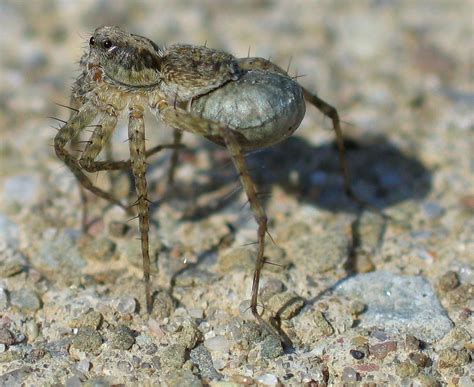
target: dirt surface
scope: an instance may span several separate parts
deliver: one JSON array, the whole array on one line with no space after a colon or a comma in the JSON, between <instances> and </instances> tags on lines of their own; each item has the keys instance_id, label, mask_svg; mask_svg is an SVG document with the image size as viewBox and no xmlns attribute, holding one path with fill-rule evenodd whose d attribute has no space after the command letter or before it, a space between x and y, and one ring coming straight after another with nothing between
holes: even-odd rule
<instances>
[{"instance_id":1,"label":"dirt surface","mask_svg":"<svg viewBox=\"0 0 474 387\"><path fill-rule=\"evenodd\" d=\"M474 110L472 1L339 1L335 2L287 1L226 2L102 1L0 1L0 355L0 385L142 385L162 383L169 386L302 385L338 385L357 382L396 385L472 385L474 282L474 222L473 149ZM344 123L350 171L355 192L391 218L387 219L357 206L344 195L331 123L310 105L298 132L285 142L247 157L264 198L274 244L269 240L260 298L266 319L273 318L282 331L283 344L257 326L248 310L255 250L256 226L241 190L229 195L238 183L226 150L187 134L174 186L165 183L171 152L165 152L150 160L148 175L152 205L153 288L157 291L152 315L146 315L137 224L122 211L89 194L84 207L75 178L57 158L51 145L59 122L46 117L69 118L68 103L70 86L78 70L78 61L92 31L100 25L115 25L152 39L159 45L183 42L223 49L241 57L251 54L268 58L299 77L297 81L338 108ZM92 177L96 183L132 203L135 199L128 174L102 173ZM150 116L146 119L148 144L171 142L173 132ZM111 151L115 159L127 158L126 116L115 132Z\"/></svg>"}]
</instances>

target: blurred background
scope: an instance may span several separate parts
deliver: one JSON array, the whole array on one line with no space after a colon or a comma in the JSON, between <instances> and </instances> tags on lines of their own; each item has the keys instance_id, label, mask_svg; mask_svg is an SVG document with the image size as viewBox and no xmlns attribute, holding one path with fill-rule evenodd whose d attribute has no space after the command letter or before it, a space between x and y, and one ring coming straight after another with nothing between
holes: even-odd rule
<instances>
[{"instance_id":1,"label":"blurred background","mask_svg":"<svg viewBox=\"0 0 474 387\"><path fill-rule=\"evenodd\" d=\"M302 84L336 107L345 123L344 131L350 137L354 135L370 143L365 146L372 147L374 141L391 149L380 148L389 156L384 160L397 170L391 181L386 175L380 154L370 154L353 169L359 169L380 161L378 176L369 176L366 186L374 179L382 180L387 198L378 197L356 177L355 184L360 184L361 194L380 202L381 207L410 195L425 196L431 183L429 174L421 160L428 162L427 170L444 162L436 158L453 151L455 156L468 153L466 140L454 146L471 123L466 112L472 107L472 3L468 1L426 1L414 2L374 0L354 3L349 1L178 1L174 2L144 1L4 1L0 3L1 33L0 132L2 137L0 173L4 177L25 173L21 194L38 198L38 190L57 162L50 146L55 131L48 127L53 123L45 117L68 118L68 112L54 103L67 104L70 85L78 71L77 63L93 30L99 26L111 24L150 38L160 45L183 42L223 49L241 57L251 55L269 58L295 75ZM320 151L327 160L308 162L294 154L285 166L285 173L314 174L312 184L318 185L318 179L328 184L325 189L330 197L340 188L339 181L334 188L330 179L313 171L322 163L330 163L323 145L332 142L331 123L313 108L307 108L308 114L297 134L315 145L322 144ZM148 135L166 137L170 131L155 122L148 125ZM283 148L278 159L296 149L307 154L297 143L290 149ZM15 183L12 191L4 193L4 201L16 200ZM391 184L396 185L402 190L390 197ZM331 206L323 191L321 201ZM118 146L117 152L127 152L126 146ZM403 176L403 170L412 170L412 175ZM117 138L123 138L123 129L118 131ZM192 148L196 140L189 138Z\"/></svg>"}]
</instances>

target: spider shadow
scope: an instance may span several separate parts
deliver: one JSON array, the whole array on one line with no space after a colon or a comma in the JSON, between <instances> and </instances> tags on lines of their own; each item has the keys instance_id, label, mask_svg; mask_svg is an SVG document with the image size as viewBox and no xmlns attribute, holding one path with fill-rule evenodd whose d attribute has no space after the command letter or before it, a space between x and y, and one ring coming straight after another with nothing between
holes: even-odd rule
<instances>
[{"instance_id":1,"label":"spider shadow","mask_svg":"<svg viewBox=\"0 0 474 387\"><path fill-rule=\"evenodd\" d=\"M311 144L300 137L294 136L272 147L247 154L246 158L250 172L260 194L270 193L275 185L301 202L334 212L345 212L356 213L360 211L360 207L344 193L343 178L341 173L337 148L335 142L328 142L318 145ZM359 198L381 210L407 200L422 199L430 192L432 179L431 172L417 159L405 154L383 136L379 136L363 140L345 139L346 155L351 185ZM237 195L231 195L238 191L240 186L235 169L228 157L226 150L211 143L206 143L203 148L210 153L210 160L217 160L218 165L207 171L198 171L197 175L206 174L207 179L205 184L194 183L186 185L178 182L171 190L177 200L194 200L203 195L209 195L225 185L233 185L223 197L218 196L206 207L193 209L196 211L185 211L184 217L191 220L199 220L237 200Z\"/></svg>"}]
</instances>

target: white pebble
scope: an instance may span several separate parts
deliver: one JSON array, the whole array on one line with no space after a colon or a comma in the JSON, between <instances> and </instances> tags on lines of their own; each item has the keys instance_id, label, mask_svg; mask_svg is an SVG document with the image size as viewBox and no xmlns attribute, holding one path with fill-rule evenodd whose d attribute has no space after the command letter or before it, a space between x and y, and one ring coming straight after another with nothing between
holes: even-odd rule
<instances>
[{"instance_id":1,"label":"white pebble","mask_svg":"<svg viewBox=\"0 0 474 387\"><path fill-rule=\"evenodd\" d=\"M202 319L204 314L203 310L200 308L190 308L188 311L190 317L197 319Z\"/></svg>"},{"instance_id":2,"label":"white pebble","mask_svg":"<svg viewBox=\"0 0 474 387\"><path fill-rule=\"evenodd\" d=\"M90 370L91 366L91 364L87 359L83 359L79 361L77 365L77 369L79 372L86 373Z\"/></svg>"},{"instance_id":3,"label":"white pebble","mask_svg":"<svg viewBox=\"0 0 474 387\"><path fill-rule=\"evenodd\" d=\"M259 376L254 379L260 384L262 384L266 386L277 386L278 384L278 379L275 375L271 374L266 374Z\"/></svg>"},{"instance_id":4,"label":"white pebble","mask_svg":"<svg viewBox=\"0 0 474 387\"><path fill-rule=\"evenodd\" d=\"M204 345L208 350L220 352L228 352L230 348L230 342L223 336L215 336L204 341Z\"/></svg>"}]
</instances>

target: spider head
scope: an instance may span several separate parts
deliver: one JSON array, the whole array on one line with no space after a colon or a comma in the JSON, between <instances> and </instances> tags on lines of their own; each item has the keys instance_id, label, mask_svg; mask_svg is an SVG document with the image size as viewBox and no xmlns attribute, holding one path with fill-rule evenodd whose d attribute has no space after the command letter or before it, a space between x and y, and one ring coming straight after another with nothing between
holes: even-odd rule
<instances>
[{"instance_id":1,"label":"spider head","mask_svg":"<svg viewBox=\"0 0 474 387\"><path fill-rule=\"evenodd\" d=\"M103 81L125 86L151 86L159 82L161 58L163 54L162 50L155 43L148 39L140 36L126 33L116 26L105 26L96 29L89 41L90 53L89 51L88 67L96 72L100 69Z\"/></svg>"}]
</instances>

